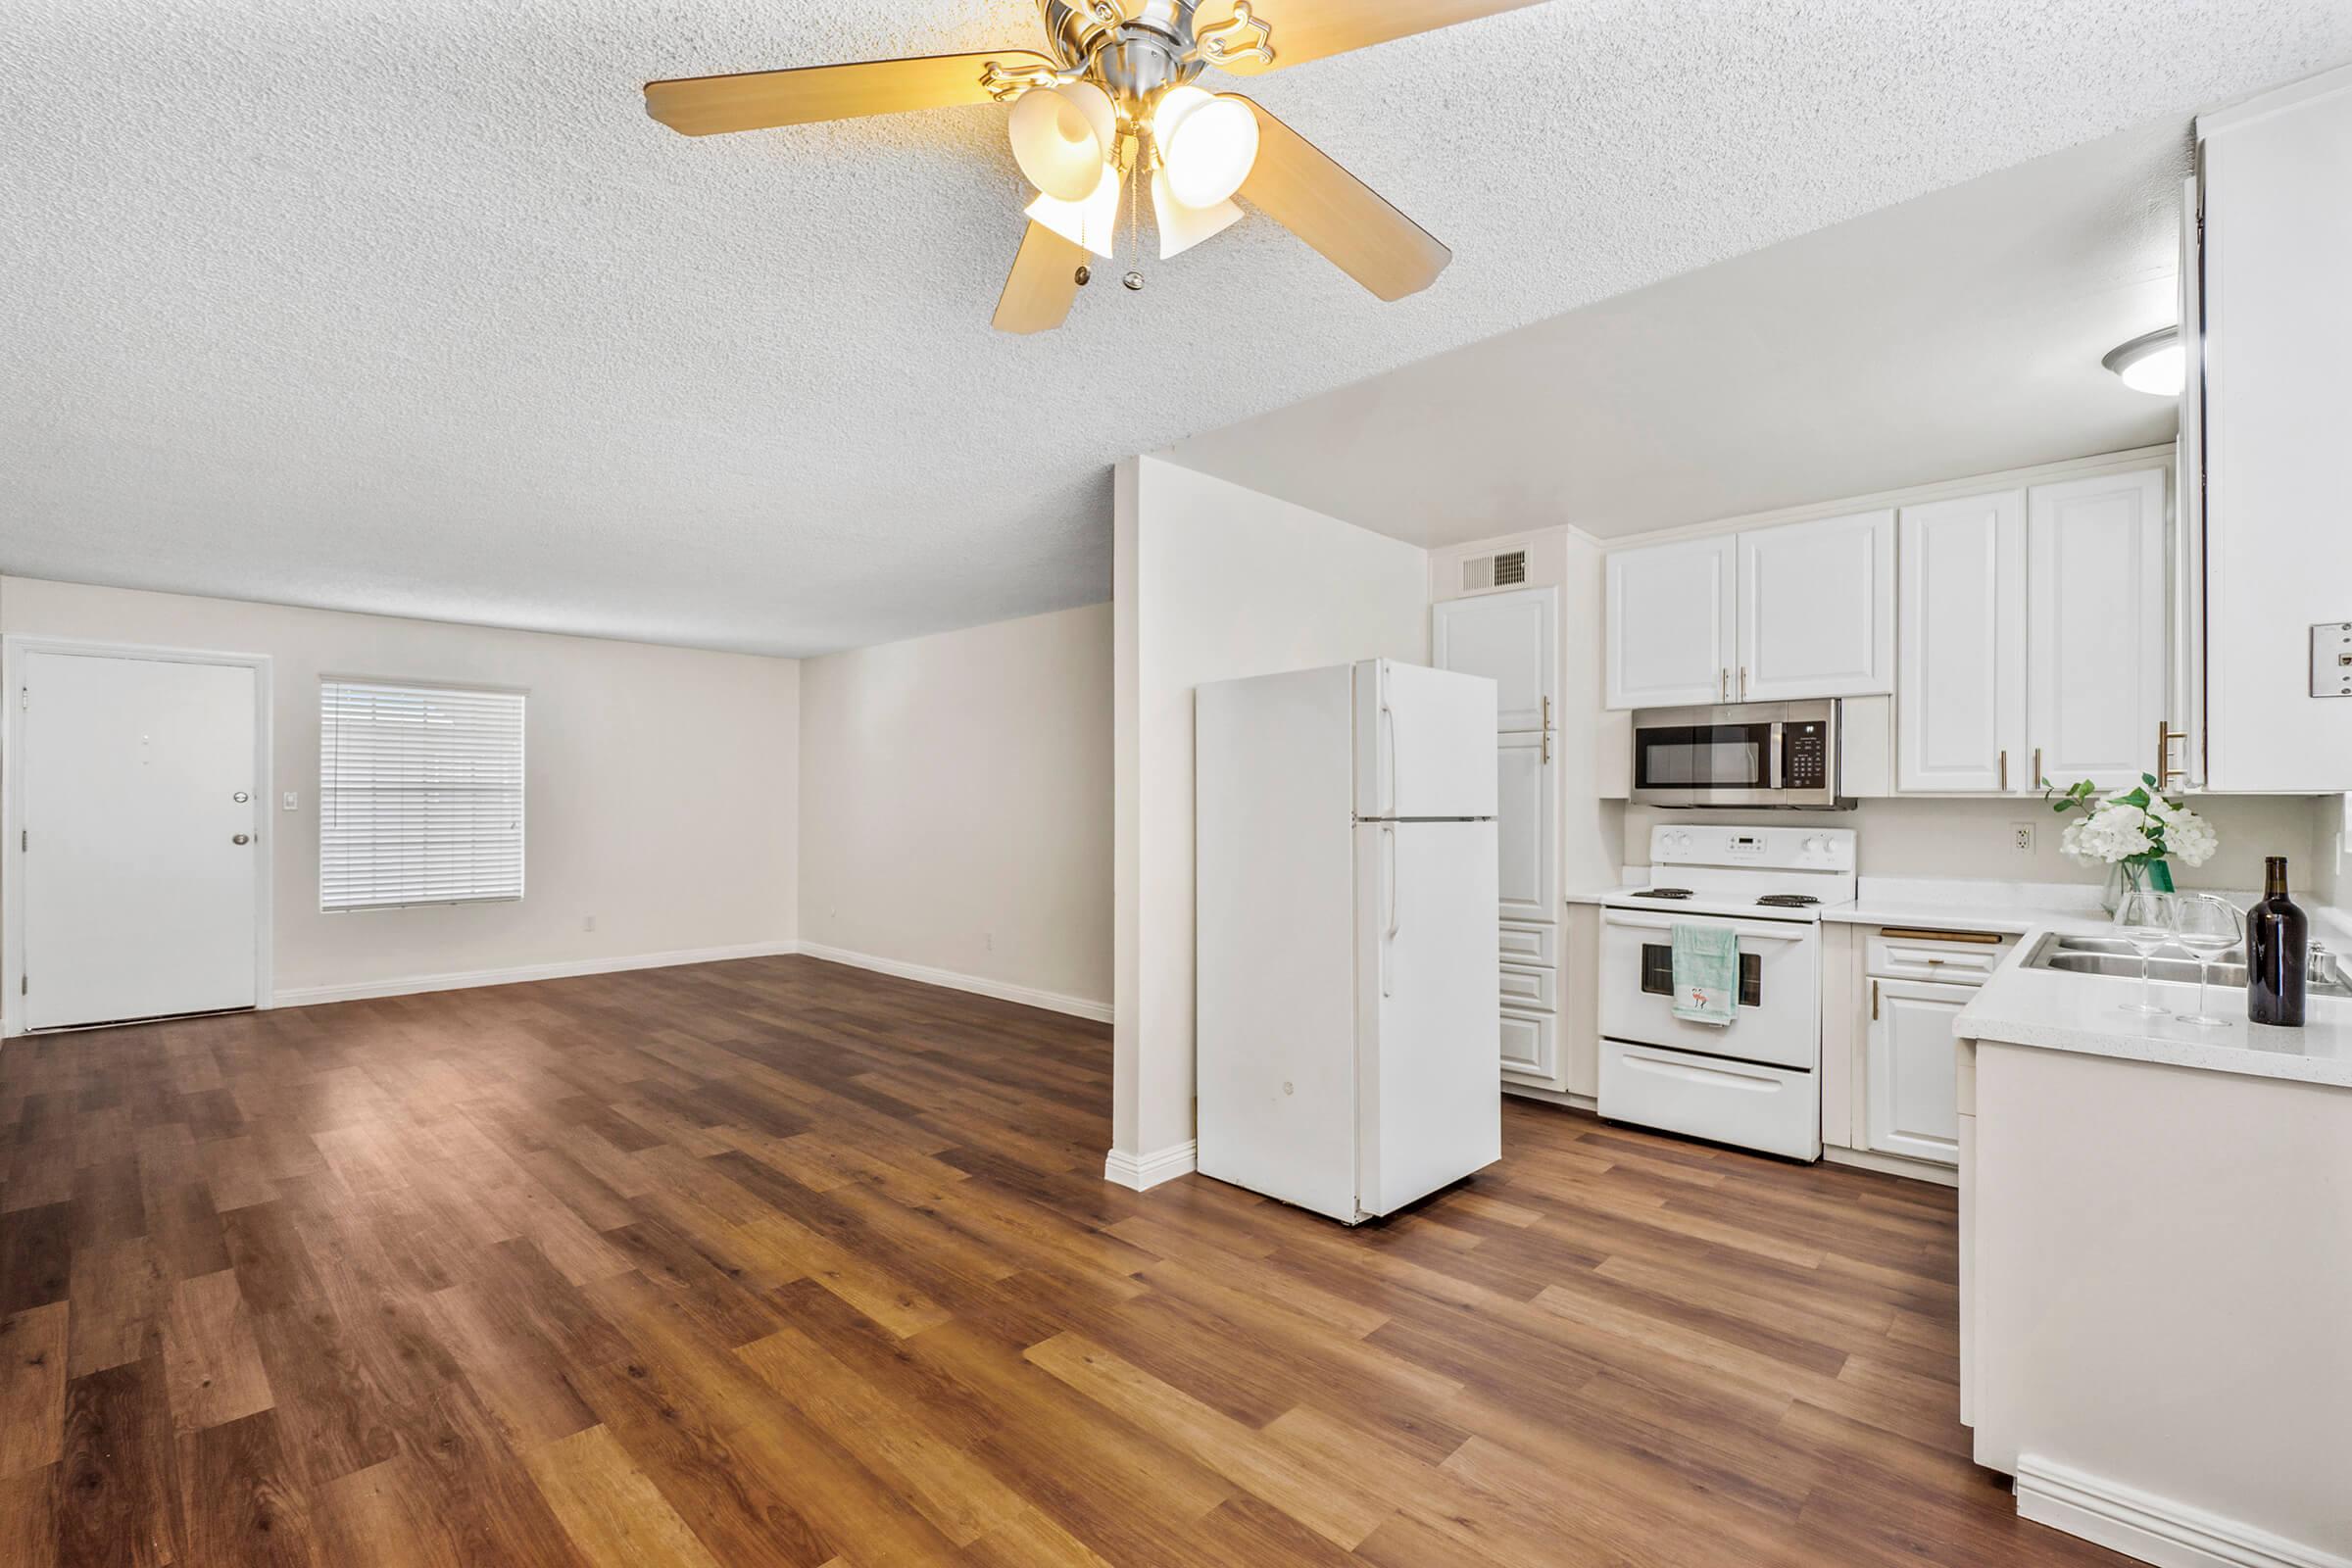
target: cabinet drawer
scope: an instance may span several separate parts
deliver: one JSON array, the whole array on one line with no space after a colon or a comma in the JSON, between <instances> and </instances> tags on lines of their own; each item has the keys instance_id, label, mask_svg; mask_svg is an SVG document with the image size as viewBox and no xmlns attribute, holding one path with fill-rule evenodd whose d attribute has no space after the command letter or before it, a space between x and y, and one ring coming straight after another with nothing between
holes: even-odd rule
<instances>
[{"instance_id":1,"label":"cabinet drawer","mask_svg":"<svg viewBox=\"0 0 2352 1568\"><path fill-rule=\"evenodd\" d=\"M1964 985L1981 985L2006 956L2015 937L1961 929L1890 927L1875 933L1867 943L1867 973L1874 977L1926 980Z\"/></svg>"},{"instance_id":2,"label":"cabinet drawer","mask_svg":"<svg viewBox=\"0 0 2352 1568\"><path fill-rule=\"evenodd\" d=\"M1557 970L1529 968L1504 964L1500 969L1500 1002L1505 1006L1549 1012L1556 1011Z\"/></svg>"},{"instance_id":3,"label":"cabinet drawer","mask_svg":"<svg viewBox=\"0 0 2352 1568\"><path fill-rule=\"evenodd\" d=\"M1550 1082L1557 1079L1557 1032L1553 1016L1505 1010L1500 1015L1500 1063L1505 1074Z\"/></svg>"},{"instance_id":4,"label":"cabinet drawer","mask_svg":"<svg viewBox=\"0 0 2352 1568\"><path fill-rule=\"evenodd\" d=\"M1503 923L1499 929L1499 956L1507 963L1557 969L1557 927Z\"/></svg>"}]
</instances>

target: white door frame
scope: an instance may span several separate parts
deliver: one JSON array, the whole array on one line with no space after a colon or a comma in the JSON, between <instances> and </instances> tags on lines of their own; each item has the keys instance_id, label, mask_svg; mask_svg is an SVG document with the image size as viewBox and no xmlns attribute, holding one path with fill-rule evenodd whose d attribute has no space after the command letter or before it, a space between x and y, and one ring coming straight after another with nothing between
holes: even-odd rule
<instances>
[{"instance_id":1,"label":"white door frame","mask_svg":"<svg viewBox=\"0 0 2352 1568\"><path fill-rule=\"evenodd\" d=\"M255 672L256 810L255 992L257 1010L273 1006L273 665L270 656L112 643L100 641L14 634L0 638L0 825L6 829L0 852L15 857L23 841L24 715L21 698L26 655L47 654L247 667ZM24 882L21 862L11 860L9 874L0 878L0 924L5 926L5 941L0 943L0 1037L24 1033L23 993L25 930Z\"/></svg>"}]
</instances>

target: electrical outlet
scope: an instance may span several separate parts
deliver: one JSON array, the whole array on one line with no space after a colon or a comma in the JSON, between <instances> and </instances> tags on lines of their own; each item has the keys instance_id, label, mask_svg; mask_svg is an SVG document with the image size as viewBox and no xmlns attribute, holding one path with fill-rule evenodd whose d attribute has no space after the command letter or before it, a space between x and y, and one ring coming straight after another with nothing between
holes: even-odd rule
<instances>
[{"instance_id":1,"label":"electrical outlet","mask_svg":"<svg viewBox=\"0 0 2352 1568\"><path fill-rule=\"evenodd\" d=\"M289 790L284 792L282 798L282 809L287 812L293 812L298 810L298 792Z\"/></svg>"},{"instance_id":2,"label":"electrical outlet","mask_svg":"<svg viewBox=\"0 0 2352 1568\"><path fill-rule=\"evenodd\" d=\"M2035 825L2030 822L2013 822L2010 826L2013 850L2022 855L2032 855L2035 848Z\"/></svg>"},{"instance_id":3,"label":"electrical outlet","mask_svg":"<svg viewBox=\"0 0 2352 1568\"><path fill-rule=\"evenodd\" d=\"M2311 628L2311 695L2316 698L2352 697L2352 621L2318 625Z\"/></svg>"},{"instance_id":4,"label":"electrical outlet","mask_svg":"<svg viewBox=\"0 0 2352 1568\"><path fill-rule=\"evenodd\" d=\"M992 954L994 950L994 939L993 932L984 933L984 950Z\"/></svg>"},{"instance_id":5,"label":"electrical outlet","mask_svg":"<svg viewBox=\"0 0 2352 1568\"><path fill-rule=\"evenodd\" d=\"M597 917L593 914L584 915L582 928L584 932L593 933L597 927Z\"/></svg>"}]
</instances>

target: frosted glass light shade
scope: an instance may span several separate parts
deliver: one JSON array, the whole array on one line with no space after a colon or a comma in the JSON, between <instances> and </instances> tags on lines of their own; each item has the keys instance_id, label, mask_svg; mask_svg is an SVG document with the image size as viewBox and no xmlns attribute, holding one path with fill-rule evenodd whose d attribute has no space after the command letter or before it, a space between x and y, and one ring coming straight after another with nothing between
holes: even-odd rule
<instances>
[{"instance_id":1,"label":"frosted glass light shade","mask_svg":"<svg viewBox=\"0 0 2352 1568\"><path fill-rule=\"evenodd\" d=\"M1028 218L1062 237L1103 258L1113 257L1123 182L1121 172L1114 166L1102 166L1096 186L1082 201L1065 201L1042 194L1025 210Z\"/></svg>"},{"instance_id":2,"label":"frosted glass light shade","mask_svg":"<svg viewBox=\"0 0 2352 1568\"><path fill-rule=\"evenodd\" d=\"M2120 346L2104 357L2103 364L2133 390L2156 396L2178 398L2183 389L2186 368L2185 352L2177 327L2164 327Z\"/></svg>"},{"instance_id":3,"label":"frosted glass light shade","mask_svg":"<svg viewBox=\"0 0 2352 1568\"><path fill-rule=\"evenodd\" d=\"M1153 175L1152 192L1162 260L1170 259L1225 230L1244 216L1240 208L1228 199L1206 208L1191 208L1175 199L1164 168Z\"/></svg>"},{"instance_id":4,"label":"frosted glass light shade","mask_svg":"<svg viewBox=\"0 0 2352 1568\"><path fill-rule=\"evenodd\" d=\"M1083 202L1093 193L1113 151L1117 121L1115 106L1102 89L1089 81L1076 81L1053 89L1028 91L1013 105L1006 126L1015 158L1025 177L1046 196L1064 202Z\"/></svg>"},{"instance_id":5,"label":"frosted glass light shade","mask_svg":"<svg viewBox=\"0 0 2352 1568\"><path fill-rule=\"evenodd\" d=\"M1153 115L1153 137L1175 200L1193 209L1211 209L1230 200L1250 174L1259 149L1260 131L1255 115L1247 102L1237 97L1213 95L1194 86L1179 86L1164 94Z\"/></svg>"}]
</instances>

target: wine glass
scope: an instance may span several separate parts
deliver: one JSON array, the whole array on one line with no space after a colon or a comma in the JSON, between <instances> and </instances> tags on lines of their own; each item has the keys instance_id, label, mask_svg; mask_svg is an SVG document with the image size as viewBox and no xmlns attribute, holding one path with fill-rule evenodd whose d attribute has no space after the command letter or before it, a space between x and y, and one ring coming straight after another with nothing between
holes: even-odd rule
<instances>
[{"instance_id":1,"label":"wine glass","mask_svg":"<svg viewBox=\"0 0 2352 1568\"><path fill-rule=\"evenodd\" d=\"M2174 896L2158 891L2135 888L2125 891L2114 914L2114 927L2117 937L2140 956L2142 984L2136 1002L2125 1004L2122 1010L2151 1016L2165 1013L2169 1009L2151 999L2150 961L2154 953L2174 939Z\"/></svg>"},{"instance_id":2,"label":"wine glass","mask_svg":"<svg viewBox=\"0 0 2352 1568\"><path fill-rule=\"evenodd\" d=\"M2211 960L2222 954L2242 947L2245 937L2243 918L2236 906L2212 895L2179 896L2174 903L2174 938L2197 957L2200 965L2199 996L2196 1013L2180 1015L2182 1022L2205 1027L2227 1027L2229 1020L2210 1015L2206 1009L2208 973Z\"/></svg>"}]
</instances>

